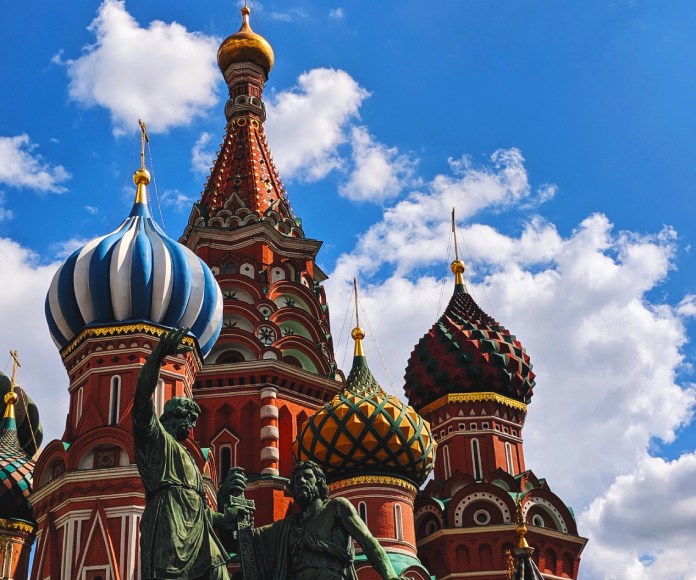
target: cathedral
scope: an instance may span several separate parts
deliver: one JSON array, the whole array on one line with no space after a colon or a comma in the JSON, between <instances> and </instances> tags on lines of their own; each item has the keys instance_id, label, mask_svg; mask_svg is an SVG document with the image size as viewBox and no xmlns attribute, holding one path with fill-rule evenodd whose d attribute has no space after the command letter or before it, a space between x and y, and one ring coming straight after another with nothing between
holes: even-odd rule
<instances>
[{"instance_id":1,"label":"cathedral","mask_svg":"<svg viewBox=\"0 0 696 580\"><path fill-rule=\"evenodd\" d=\"M523 346L507 329L482 310L467 291L462 260L452 262L452 296L442 315L415 345L405 368L403 400L385 392L372 374L361 344L366 334L355 320L353 366L345 372L336 366L328 305L322 283L328 278L315 262L322 242L306 237L277 169L263 128L266 115L262 91L275 62L271 44L251 29L249 8L242 8L242 29L223 40L216 58L228 89L223 140L201 195L179 240L169 238L151 216L148 198L150 176L145 165L145 125L140 168L135 171L132 211L115 230L91 241L73 253L58 270L46 295L47 323L69 378L69 406L64 435L41 448L40 425L34 403L12 378L1 375L0 484L0 578L23 580L139 580L140 521L146 500L134 455L131 410L138 373L163 332L175 327L190 328L185 341L193 350L166 359L152 400L158 414L173 395L192 398L202 411L185 445L203 477L206 501L215 510L218 486L232 466L243 467L248 478L247 497L255 502L254 522L257 527L282 519L295 508L287 492L288 479L297 460L313 460L325 471L331 497L345 497L383 547L398 575L415 580L450 579L577 578L585 538L579 536L573 511L525 464L522 431L535 384L531 361ZM358 547L354 564L360 580L379 578ZM241 578L239 556L231 553L230 576Z\"/></svg>"}]
</instances>

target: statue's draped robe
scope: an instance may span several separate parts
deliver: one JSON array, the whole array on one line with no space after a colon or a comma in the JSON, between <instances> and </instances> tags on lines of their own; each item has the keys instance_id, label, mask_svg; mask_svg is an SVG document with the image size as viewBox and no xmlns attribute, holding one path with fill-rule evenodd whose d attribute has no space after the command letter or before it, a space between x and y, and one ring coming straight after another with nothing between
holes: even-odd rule
<instances>
[{"instance_id":1,"label":"statue's draped robe","mask_svg":"<svg viewBox=\"0 0 696 580\"><path fill-rule=\"evenodd\" d=\"M254 550L258 577L265 580L358 580L352 563L353 559L352 540L348 539L348 546L339 546L327 539L322 539L313 529L318 522L316 518L306 526L302 526L299 515L294 515L269 525L254 530ZM325 556L329 555L334 562L340 562L339 570L331 570L325 567L312 568L307 566L298 572L293 570L293 561L298 564L292 554L300 554L305 561L318 554Z\"/></svg>"},{"instance_id":2,"label":"statue's draped robe","mask_svg":"<svg viewBox=\"0 0 696 580\"><path fill-rule=\"evenodd\" d=\"M227 554L213 530L210 512L205 501L201 474L186 448L165 431L155 414L153 405L149 400L143 409L136 409L134 404L132 416L135 442L135 458L146 492L147 501L141 522L140 547L142 579L188 579L202 576L213 567L225 564L228 559Z\"/></svg>"}]
</instances>

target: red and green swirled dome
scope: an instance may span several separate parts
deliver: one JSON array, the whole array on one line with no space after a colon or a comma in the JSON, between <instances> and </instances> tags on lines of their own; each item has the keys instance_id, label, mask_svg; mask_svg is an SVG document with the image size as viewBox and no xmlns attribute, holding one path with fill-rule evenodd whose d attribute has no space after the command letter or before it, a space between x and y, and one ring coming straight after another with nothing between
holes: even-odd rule
<instances>
[{"instance_id":1,"label":"red and green swirled dome","mask_svg":"<svg viewBox=\"0 0 696 580\"><path fill-rule=\"evenodd\" d=\"M330 482L361 475L389 475L405 479L418 485L423 483L432 469L435 455L435 445L429 425L413 408L403 403L396 397L385 392L371 373L362 350L361 340L365 335L359 327L352 332L357 344L352 368L343 391L335 396L332 401L320 409L304 423L294 444L295 457L298 461L313 460L323 468Z\"/></svg>"},{"instance_id":2,"label":"red and green swirled dome","mask_svg":"<svg viewBox=\"0 0 696 580\"><path fill-rule=\"evenodd\" d=\"M531 399L535 382L530 359L520 342L505 328L480 308L465 288L462 277L464 264L458 260L452 263L452 269L456 276L455 291L443 315L421 339L412 352L406 369L404 389L411 405L418 410L445 395L459 393L492 392L527 404Z\"/></svg>"}]
</instances>

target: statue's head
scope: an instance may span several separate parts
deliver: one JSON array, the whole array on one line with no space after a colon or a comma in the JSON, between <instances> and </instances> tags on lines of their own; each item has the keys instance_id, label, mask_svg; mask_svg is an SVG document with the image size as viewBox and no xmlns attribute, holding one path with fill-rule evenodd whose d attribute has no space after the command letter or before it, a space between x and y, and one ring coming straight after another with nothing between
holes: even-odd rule
<instances>
[{"instance_id":1,"label":"statue's head","mask_svg":"<svg viewBox=\"0 0 696 580\"><path fill-rule=\"evenodd\" d=\"M329 490L324 472L317 463L310 460L298 462L293 471L288 488L293 498L300 503L308 503L317 497L323 500L327 499L329 494Z\"/></svg>"},{"instance_id":2,"label":"statue's head","mask_svg":"<svg viewBox=\"0 0 696 580\"><path fill-rule=\"evenodd\" d=\"M200 413L200 408L193 400L183 397L173 397L166 402L160 421L166 431L178 441L184 441L188 436L191 429L195 426L197 418Z\"/></svg>"}]
</instances>

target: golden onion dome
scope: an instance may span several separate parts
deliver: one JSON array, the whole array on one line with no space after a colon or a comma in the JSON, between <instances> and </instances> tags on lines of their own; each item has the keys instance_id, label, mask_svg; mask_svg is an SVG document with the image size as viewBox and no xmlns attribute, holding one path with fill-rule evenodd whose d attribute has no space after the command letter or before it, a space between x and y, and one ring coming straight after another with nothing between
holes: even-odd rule
<instances>
[{"instance_id":1,"label":"golden onion dome","mask_svg":"<svg viewBox=\"0 0 696 580\"><path fill-rule=\"evenodd\" d=\"M365 333L359 327L351 333L356 342L353 366L347 379L345 389L308 419L302 427L294 444L294 452L298 461L311 459L323 468L330 482L364 474L390 475L406 479L418 485L425 481L433 467L436 446L428 423L411 407L403 403L397 398L384 392L370 371L360 343Z\"/></svg>"},{"instance_id":2,"label":"golden onion dome","mask_svg":"<svg viewBox=\"0 0 696 580\"><path fill-rule=\"evenodd\" d=\"M232 63L250 62L262 67L267 76L274 65L274 53L272 47L266 39L252 30L249 21L250 9L245 6L241 9L243 20L240 30L226 38L219 48L217 58L219 67L223 74Z\"/></svg>"}]
</instances>

